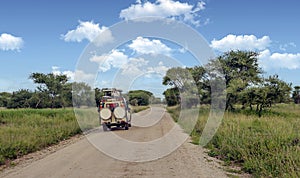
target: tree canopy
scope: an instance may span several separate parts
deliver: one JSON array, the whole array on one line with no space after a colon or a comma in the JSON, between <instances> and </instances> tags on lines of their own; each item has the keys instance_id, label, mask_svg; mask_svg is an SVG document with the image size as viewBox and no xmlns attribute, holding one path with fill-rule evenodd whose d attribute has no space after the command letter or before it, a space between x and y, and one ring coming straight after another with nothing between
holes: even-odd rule
<instances>
[{"instance_id":1,"label":"tree canopy","mask_svg":"<svg viewBox=\"0 0 300 178\"><path fill-rule=\"evenodd\" d=\"M220 87L221 81L218 85L218 80L222 78L225 80L226 88L226 105L225 109L233 111L236 105L242 105L242 109L249 107L251 111L256 104L256 110L259 115L261 115L263 108L272 106L272 104L277 103L289 102L290 100L291 85L280 79L278 75L275 75L264 78L262 69L258 66L258 53L250 51L237 51L233 50L219 56L215 59L210 61L206 66L197 66L190 68L172 68L167 71L162 83L171 87L164 92L165 98L168 105L175 105L181 102L185 96L179 93L185 88L190 88L190 80L192 75L193 80L197 87L197 91L200 99L198 104L206 104L211 102L212 87L216 88ZM300 102L300 87L296 87L293 94L294 102Z\"/></svg>"},{"instance_id":2,"label":"tree canopy","mask_svg":"<svg viewBox=\"0 0 300 178\"><path fill-rule=\"evenodd\" d=\"M145 106L150 104L151 97L152 99L153 97L153 93L149 92L150 91L140 90L133 90L128 92L129 103L132 105L137 106L137 105L140 106Z\"/></svg>"}]
</instances>

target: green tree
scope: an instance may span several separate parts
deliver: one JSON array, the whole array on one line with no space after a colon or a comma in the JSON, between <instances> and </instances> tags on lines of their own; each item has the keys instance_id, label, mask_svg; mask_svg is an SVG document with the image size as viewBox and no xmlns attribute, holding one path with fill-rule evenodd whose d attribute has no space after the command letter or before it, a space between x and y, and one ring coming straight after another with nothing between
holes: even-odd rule
<instances>
[{"instance_id":1,"label":"green tree","mask_svg":"<svg viewBox=\"0 0 300 178\"><path fill-rule=\"evenodd\" d=\"M203 104L209 104L211 101L211 91L210 78L206 69L202 66L196 66L192 68L187 68L192 76L197 87L199 96L200 96L200 102Z\"/></svg>"},{"instance_id":2,"label":"green tree","mask_svg":"<svg viewBox=\"0 0 300 178\"><path fill-rule=\"evenodd\" d=\"M167 85L173 88L167 90L164 94L167 101L168 105L173 105L176 103L181 103L183 107L192 107L190 106L195 105L199 104L199 89L197 88L197 84L195 80L197 80L199 84L200 82L200 78L198 81L198 75L194 73L194 77L192 71L195 71L191 68L185 68L175 67L177 68L172 68L167 71L166 74L163 79L163 85Z\"/></svg>"},{"instance_id":3,"label":"green tree","mask_svg":"<svg viewBox=\"0 0 300 178\"><path fill-rule=\"evenodd\" d=\"M300 86L295 86L294 89L292 96L292 98L295 104L299 104L300 102Z\"/></svg>"},{"instance_id":4,"label":"green tree","mask_svg":"<svg viewBox=\"0 0 300 178\"><path fill-rule=\"evenodd\" d=\"M61 91L61 95L58 97L58 101L59 101L61 106L65 108L66 107L71 107L73 106L72 99L72 83L65 83L67 84L63 85L63 87Z\"/></svg>"},{"instance_id":5,"label":"green tree","mask_svg":"<svg viewBox=\"0 0 300 178\"><path fill-rule=\"evenodd\" d=\"M222 67L222 74L225 80L227 94L226 99L226 110L235 110L234 105L240 101L242 101L238 99L245 98L240 94L246 94L241 91L245 90L249 86L257 85L262 82L261 74L262 72L258 65L258 53L250 51L236 51L232 50L218 57L217 60L214 60L209 63L207 68L211 69L211 71L215 71L218 67ZM244 105L247 103L243 100L242 103ZM210 76L212 77L214 73L211 73Z\"/></svg>"},{"instance_id":6,"label":"green tree","mask_svg":"<svg viewBox=\"0 0 300 178\"><path fill-rule=\"evenodd\" d=\"M103 95L104 95L100 88L96 88L94 89L95 93L95 100L97 108L100 106L100 100Z\"/></svg>"},{"instance_id":7,"label":"green tree","mask_svg":"<svg viewBox=\"0 0 300 178\"><path fill-rule=\"evenodd\" d=\"M130 91L128 92L129 102L130 104L135 105L144 106L149 105L150 101L150 97L151 99L153 95L151 92L143 90L132 90L134 91Z\"/></svg>"},{"instance_id":8,"label":"green tree","mask_svg":"<svg viewBox=\"0 0 300 178\"><path fill-rule=\"evenodd\" d=\"M163 92L164 97L165 95L165 100L168 106L174 106L180 104L180 94L177 88L170 88Z\"/></svg>"},{"instance_id":9,"label":"green tree","mask_svg":"<svg viewBox=\"0 0 300 178\"><path fill-rule=\"evenodd\" d=\"M24 89L21 89L21 90L13 92L10 100L7 105L7 108L29 108L30 106L30 98L32 97L33 93L28 90Z\"/></svg>"},{"instance_id":10,"label":"green tree","mask_svg":"<svg viewBox=\"0 0 300 178\"><path fill-rule=\"evenodd\" d=\"M190 89L191 87L191 85L195 84L195 82L189 70L190 69L177 67L176 68L172 68L170 69L166 72L166 76L163 79L163 85L167 85L178 89L181 92L183 92Z\"/></svg>"},{"instance_id":11,"label":"green tree","mask_svg":"<svg viewBox=\"0 0 300 178\"><path fill-rule=\"evenodd\" d=\"M284 103L289 102L290 99L291 85L278 78L278 75L274 75L272 76L267 77L269 78L263 80L263 82L258 85L249 87L242 91L240 95L241 97L242 95L242 101L246 101L247 105L249 105L249 106L252 111L252 105L256 105L256 111L260 117L262 114L263 109L267 107L271 107L274 103Z\"/></svg>"},{"instance_id":12,"label":"green tree","mask_svg":"<svg viewBox=\"0 0 300 178\"><path fill-rule=\"evenodd\" d=\"M280 79L278 75L269 76L269 77L270 78L266 79L265 86L268 87L269 91L269 105L272 106L272 104L277 103L286 103L290 101L290 94L292 89L291 86L292 85L291 83L289 84L284 81Z\"/></svg>"},{"instance_id":13,"label":"green tree","mask_svg":"<svg viewBox=\"0 0 300 178\"><path fill-rule=\"evenodd\" d=\"M12 94L7 92L1 92L0 95L0 107L7 107L8 104L12 96Z\"/></svg>"},{"instance_id":14,"label":"green tree","mask_svg":"<svg viewBox=\"0 0 300 178\"><path fill-rule=\"evenodd\" d=\"M51 107L51 104L49 95L45 93L39 91L35 91L30 99L30 107L33 108L47 108Z\"/></svg>"},{"instance_id":15,"label":"green tree","mask_svg":"<svg viewBox=\"0 0 300 178\"><path fill-rule=\"evenodd\" d=\"M38 88L37 86L38 91L45 93L50 97L51 107L51 108L58 107L62 107L64 102L63 100L63 96L65 88L66 82L67 84L68 79L66 75L56 75L52 73L47 74L39 73L32 73L29 78L33 80L34 83L39 84Z\"/></svg>"}]
</instances>

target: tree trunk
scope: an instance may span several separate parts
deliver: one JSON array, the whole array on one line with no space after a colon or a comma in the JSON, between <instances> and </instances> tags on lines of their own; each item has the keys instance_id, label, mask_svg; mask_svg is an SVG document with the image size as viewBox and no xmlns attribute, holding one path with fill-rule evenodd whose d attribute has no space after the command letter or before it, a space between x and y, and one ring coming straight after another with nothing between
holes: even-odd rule
<instances>
[{"instance_id":1,"label":"tree trunk","mask_svg":"<svg viewBox=\"0 0 300 178\"><path fill-rule=\"evenodd\" d=\"M42 99L39 99L36 105L35 104L35 108L38 108L38 106L40 103Z\"/></svg>"},{"instance_id":2,"label":"tree trunk","mask_svg":"<svg viewBox=\"0 0 300 178\"><path fill-rule=\"evenodd\" d=\"M262 107L263 109L262 105L262 103L259 108L259 111L258 114L260 118L262 114Z\"/></svg>"}]
</instances>

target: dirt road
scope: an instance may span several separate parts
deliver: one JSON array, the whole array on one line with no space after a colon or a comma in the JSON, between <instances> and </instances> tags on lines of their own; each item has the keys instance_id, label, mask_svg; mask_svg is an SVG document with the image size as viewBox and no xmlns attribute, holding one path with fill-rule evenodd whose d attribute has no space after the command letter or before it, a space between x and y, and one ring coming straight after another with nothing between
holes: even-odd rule
<instances>
[{"instance_id":1,"label":"dirt road","mask_svg":"<svg viewBox=\"0 0 300 178\"><path fill-rule=\"evenodd\" d=\"M133 116L132 126L128 131L118 130L104 132L99 129L87 134L85 138L80 140L41 159L24 166L19 165L7 171L0 173L0 177L11 177L9 178L20 177L40 178L51 177L55 178L62 177L122 177L226 177L225 172L216 166L215 161L207 161L204 151L201 147L189 143L188 135L181 130L178 125L173 122L168 113L162 108L152 106L151 110L142 112Z\"/></svg>"}]
</instances>

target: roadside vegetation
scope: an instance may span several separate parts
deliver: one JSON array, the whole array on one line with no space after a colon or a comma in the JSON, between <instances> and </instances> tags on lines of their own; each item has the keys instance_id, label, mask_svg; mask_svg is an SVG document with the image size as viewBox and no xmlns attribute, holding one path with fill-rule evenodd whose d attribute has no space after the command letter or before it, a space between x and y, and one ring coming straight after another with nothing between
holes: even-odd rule
<instances>
[{"instance_id":1,"label":"roadside vegetation","mask_svg":"<svg viewBox=\"0 0 300 178\"><path fill-rule=\"evenodd\" d=\"M33 109L19 109L17 110L0 110L0 165L9 164L11 160L15 159L23 155L45 148L51 145L56 144L61 141L69 138L74 135L82 133L82 131L79 126L73 111L73 109L41 109L37 110Z\"/></svg>"},{"instance_id":2,"label":"roadside vegetation","mask_svg":"<svg viewBox=\"0 0 300 178\"><path fill-rule=\"evenodd\" d=\"M145 110L149 109L151 107L148 105L146 106L130 106L132 114L133 113L137 113L142 111Z\"/></svg>"},{"instance_id":3,"label":"roadside vegetation","mask_svg":"<svg viewBox=\"0 0 300 178\"><path fill-rule=\"evenodd\" d=\"M163 80L163 84L171 87L164 92L166 101L168 105L167 109L176 122L186 131L190 134L194 143L199 144L199 140L207 121L211 106L216 110L226 110L221 124L213 138L206 146L210 150L208 155L224 160L226 165L239 165L243 171L251 174L256 177L300 177L300 86L295 86L280 79L279 75L265 76L258 62L258 53L249 51L243 51L233 50L217 57L204 66L198 66L183 68L172 68L168 70ZM199 108L199 116L193 130L185 128L190 128L186 123L178 120L179 116L186 115L185 118L195 116L193 108ZM215 104L210 106L213 97ZM219 91L219 93L214 93L211 91ZM185 112L188 108L191 112Z\"/></svg>"},{"instance_id":4,"label":"roadside vegetation","mask_svg":"<svg viewBox=\"0 0 300 178\"><path fill-rule=\"evenodd\" d=\"M255 112L248 110L237 110L234 112L226 112L221 125L211 141L205 146L210 150L208 154L213 157L223 160L226 165L237 165L241 167L243 171L251 174L256 177L300 177L300 117L300 105L286 104L278 104L269 110L265 110L262 117L259 117ZM206 123L209 112L209 107L200 107L199 112L199 119L193 130L190 134L194 143L199 145L199 139ZM180 112L180 106L167 107L175 121L178 119Z\"/></svg>"}]
</instances>

